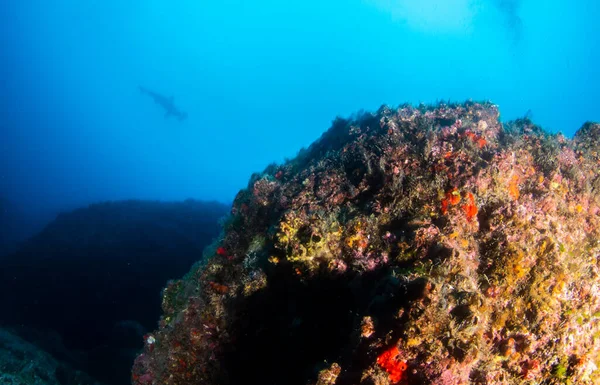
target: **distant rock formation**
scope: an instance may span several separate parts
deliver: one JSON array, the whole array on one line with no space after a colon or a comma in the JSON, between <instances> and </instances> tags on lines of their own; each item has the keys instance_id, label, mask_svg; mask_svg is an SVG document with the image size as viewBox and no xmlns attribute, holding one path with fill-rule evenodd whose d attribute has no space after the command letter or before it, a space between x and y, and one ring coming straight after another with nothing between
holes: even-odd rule
<instances>
[{"instance_id":1,"label":"distant rock formation","mask_svg":"<svg viewBox=\"0 0 600 385\"><path fill-rule=\"evenodd\" d=\"M286 164L269 166L263 173L253 175L247 188L236 196L223 238L207 263L196 265L182 280L171 282L164 291L159 329L145 337L145 349L136 360L132 376L134 384L356 385L417 384L435 385L570 384L590 385L600 383L600 223L599 124L586 124L573 139L548 134L526 118L502 125L496 105L471 102L459 105L382 107L378 112L339 120L317 141Z\"/></svg>"},{"instance_id":2,"label":"distant rock formation","mask_svg":"<svg viewBox=\"0 0 600 385\"><path fill-rule=\"evenodd\" d=\"M209 203L190 200L176 203L136 201L110 202L97 204L60 215L41 232L22 245L17 252L0 260L0 324L15 326L21 325L58 331L66 347L84 353L80 364L99 379L109 383L127 383L133 358L142 346L144 331L154 329L160 313L161 290L169 279L180 277L197 261L201 259L203 250L220 234L219 219L229 212L229 206L218 203Z\"/></svg>"},{"instance_id":3,"label":"distant rock formation","mask_svg":"<svg viewBox=\"0 0 600 385\"><path fill-rule=\"evenodd\" d=\"M26 231L25 221L22 213L17 210L14 205L7 200L0 197L0 261L4 255L5 255L15 251L19 242L24 239L24 234Z\"/></svg>"},{"instance_id":4,"label":"distant rock formation","mask_svg":"<svg viewBox=\"0 0 600 385\"><path fill-rule=\"evenodd\" d=\"M23 385L102 385L84 373L76 370L64 363L59 362L49 354L38 347L26 341L14 334L4 329L0 328L0 384Z\"/></svg>"},{"instance_id":5,"label":"distant rock formation","mask_svg":"<svg viewBox=\"0 0 600 385\"><path fill-rule=\"evenodd\" d=\"M11 201L0 197L0 262L3 257L16 251L21 243L40 231L50 222L54 219L60 210L49 207L24 207L22 203L20 204Z\"/></svg>"}]
</instances>

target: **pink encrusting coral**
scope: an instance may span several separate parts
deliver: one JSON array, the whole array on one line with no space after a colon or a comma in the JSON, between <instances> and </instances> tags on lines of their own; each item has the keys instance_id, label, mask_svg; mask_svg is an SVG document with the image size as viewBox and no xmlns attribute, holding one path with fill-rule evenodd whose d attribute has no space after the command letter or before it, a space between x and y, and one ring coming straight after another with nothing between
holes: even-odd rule
<instances>
[{"instance_id":1,"label":"pink encrusting coral","mask_svg":"<svg viewBox=\"0 0 600 385\"><path fill-rule=\"evenodd\" d=\"M133 365L133 384L240 384L341 385L432 384L439 385L600 384L600 125L587 122L573 139L548 134L525 118L502 125L496 105L470 102L466 104L389 108L347 119L337 119L324 135L296 158L252 176L247 188L239 192L221 238L211 253L183 279L169 283L163 294L163 314L157 331L146 338L146 348Z\"/></svg>"}]
</instances>

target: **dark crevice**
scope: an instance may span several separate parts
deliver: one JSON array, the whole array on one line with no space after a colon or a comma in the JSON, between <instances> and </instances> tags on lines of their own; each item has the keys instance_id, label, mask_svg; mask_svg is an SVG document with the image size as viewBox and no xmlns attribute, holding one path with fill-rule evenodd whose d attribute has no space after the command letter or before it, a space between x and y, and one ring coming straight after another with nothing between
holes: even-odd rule
<instances>
[{"instance_id":1,"label":"dark crevice","mask_svg":"<svg viewBox=\"0 0 600 385\"><path fill-rule=\"evenodd\" d=\"M345 370L336 383L340 385L356 383L357 376L377 359L359 353L369 347L360 341L357 331L364 316L369 315L376 319L378 330L401 329L403 320L396 318L398 308L407 306L407 299L421 297L425 286L425 281L416 281L410 285L404 285L385 268L358 276L354 275L328 276L324 273L308 279L291 279L291 266L283 266L271 271L267 288L243 300L238 305L242 308L231 328L235 342L223 358L222 384L271 385L304 385L317 379L318 371L337 361Z\"/></svg>"}]
</instances>

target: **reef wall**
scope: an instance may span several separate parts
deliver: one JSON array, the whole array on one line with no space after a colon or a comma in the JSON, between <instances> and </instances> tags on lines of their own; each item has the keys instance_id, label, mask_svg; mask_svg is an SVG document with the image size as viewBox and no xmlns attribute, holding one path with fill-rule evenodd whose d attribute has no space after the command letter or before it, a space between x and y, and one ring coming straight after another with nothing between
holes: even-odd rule
<instances>
[{"instance_id":1,"label":"reef wall","mask_svg":"<svg viewBox=\"0 0 600 385\"><path fill-rule=\"evenodd\" d=\"M183 279L170 282L163 293L160 329L145 336L145 348L136 360L132 374L133 384L320 384L437 384L600 384L600 280L599 276L600 174L600 125L587 122L572 139L547 133L526 118L502 125L496 105L470 102L458 105L382 107L379 111L336 120L323 136L294 159L252 176L247 188L238 193L223 236L206 262L197 264Z\"/></svg>"}]
</instances>

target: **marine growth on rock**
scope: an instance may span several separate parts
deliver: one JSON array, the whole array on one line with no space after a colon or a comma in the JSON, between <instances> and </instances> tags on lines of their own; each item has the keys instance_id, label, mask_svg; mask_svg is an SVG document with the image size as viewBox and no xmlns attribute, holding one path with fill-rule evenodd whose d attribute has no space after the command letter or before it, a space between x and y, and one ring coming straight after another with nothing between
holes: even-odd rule
<instances>
[{"instance_id":1,"label":"marine growth on rock","mask_svg":"<svg viewBox=\"0 0 600 385\"><path fill-rule=\"evenodd\" d=\"M163 314L158 329L146 338L145 348L135 362L131 378L134 385L169 384L351 385L424 384L438 385L563 384L600 384L600 215L600 124L586 123L572 139L547 133L527 119L501 124L495 104L469 102L464 104L390 108L335 121L323 136L294 159L252 176L247 188L238 193L221 239L183 279L169 283L163 293Z\"/></svg>"}]
</instances>

